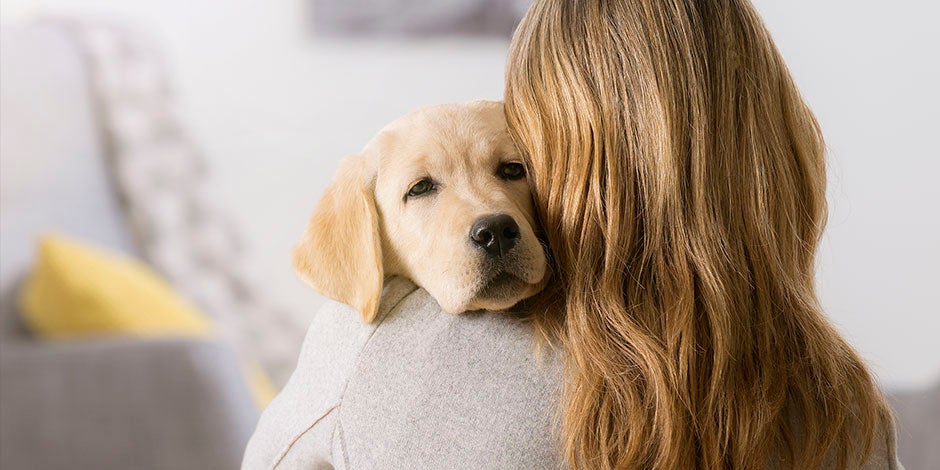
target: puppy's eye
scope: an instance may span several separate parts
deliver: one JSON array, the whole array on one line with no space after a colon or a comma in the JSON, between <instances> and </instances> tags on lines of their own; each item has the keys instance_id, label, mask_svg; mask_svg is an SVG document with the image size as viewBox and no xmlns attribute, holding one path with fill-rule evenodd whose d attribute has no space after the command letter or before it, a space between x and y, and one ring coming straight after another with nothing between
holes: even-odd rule
<instances>
[{"instance_id":1,"label":"puppy's eye","mask_svg":"<svg viewBox=\"0 0 940 470\"><path fill-rule=\"evenodd\" d=\"M429 179L425 178L425 179L420 180L413 185L411 187L407 193L406 197L417 197L425 194L433 190L434 186L433 182Z\"/></svg>"},{"instance_id":2,"label":"puppy's eye","mask_svg":"<svg viewBox=\"0 0 940 470\"><path fill-rule=\"evenodd\" d=\"M525 177L526 173L524 165L517 162L512 162L508 163L505 163L500 166L498 170L498 176L503 179L508 180L517 180Z\"/></svg>"}]
</instances>

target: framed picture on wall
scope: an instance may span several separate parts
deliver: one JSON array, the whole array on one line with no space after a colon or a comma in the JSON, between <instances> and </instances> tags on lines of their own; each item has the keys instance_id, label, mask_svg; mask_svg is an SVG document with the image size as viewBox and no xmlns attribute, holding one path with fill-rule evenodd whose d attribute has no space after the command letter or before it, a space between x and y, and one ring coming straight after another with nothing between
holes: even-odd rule
<instances>
[{"instance_id":1,"label":"framed picture on wall","mask_svg":"<svg viewBox=\"0 0 940 470\"><path fill-rule=\"evenodd\" d=\"M323 36L363 37L481 36L508 37L529 6L531 0L312 0L314 33Z\"/></svg>"}]
</instances>

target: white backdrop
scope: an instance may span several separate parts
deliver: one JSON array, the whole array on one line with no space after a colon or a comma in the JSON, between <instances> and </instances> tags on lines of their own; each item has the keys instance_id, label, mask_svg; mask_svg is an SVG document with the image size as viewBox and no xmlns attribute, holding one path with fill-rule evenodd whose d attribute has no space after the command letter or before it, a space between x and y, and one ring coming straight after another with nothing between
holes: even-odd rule
<instances>
[{"instance_id":1,"label":"white backdrop","mask_svg":"<svg viewBox=\"0 0 940 470\"><path fill-rule=\"evenodd\" d=\"M310 37L308 1L194 0L0 0L2 22L26 21L43 13L77 13L133 20L160 36L175 73L185 116L211 163L215 193L233 209L252 247L255 263L267 288L280 302L305 315L313 312L322 300L299 283L290 270L288 253L341 156L357 151L381 125L419 105L479 98L499 99L502 94L506 41L372 42L334 42ZM923 385L937 378L940 371L940 209L940 152L935 141L940 125L940 50L940 36L935 24L940 8L935 1L901 0L889 3L866 0L756 0L757 4L800 86L820 120L830 146L830 222L819 259L819 291L828 313L889 386Z\"/></svg>"}]
</instances>

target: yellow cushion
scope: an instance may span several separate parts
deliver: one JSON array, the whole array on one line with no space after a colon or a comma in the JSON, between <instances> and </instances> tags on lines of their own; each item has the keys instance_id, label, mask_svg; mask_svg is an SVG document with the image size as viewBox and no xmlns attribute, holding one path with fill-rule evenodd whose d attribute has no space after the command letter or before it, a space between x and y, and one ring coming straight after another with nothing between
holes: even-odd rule
<instances>
[{"instance_id":1,"label":"yellow cushion","mask_svg":"<svg viewBox=\"0 0 940 470\"><path fill-rule=\"evenodd\" d=\"M271 381L264 369L256 363L250 363L245 371L246 379L248 383L250 393L260 409L264 409L278 394L278 389Z\"/></svg>"},{"instance_id":2,"label":"yellow cushion","mask_svg":"<svg viewBox=\"0 0 940 470\"><path fill-rule=\"evenodd\" d=\"M209 337L211 328L209 321L191 304L176 294L172 287L146 265L131 258L106 251L63 236L45 236L40 239L38 259L19 296L20 310L29 329L38 336L48 338L65 338L81 336L104 335L172 336ZM259 407L265 407L276 394L276 389L258 364L249 364L245 370L248 386Z\"/></svg>"},{"instance_id":3,"label":"yellow cushion","mask_svg":"<svg viewBox=\"0 0 940 470\"><path fill-rule=\"evenodd\" d=\"M19 299L25 322L34 333L43 337L114 334L130 334L146 336L175 335L205 337L210 329L208 321L189 303L177 295L169 285L144 264L128 257L110 253L62 236L46 236L40 240L38 262L24 286Z\"/></svg>"}]
</instances>

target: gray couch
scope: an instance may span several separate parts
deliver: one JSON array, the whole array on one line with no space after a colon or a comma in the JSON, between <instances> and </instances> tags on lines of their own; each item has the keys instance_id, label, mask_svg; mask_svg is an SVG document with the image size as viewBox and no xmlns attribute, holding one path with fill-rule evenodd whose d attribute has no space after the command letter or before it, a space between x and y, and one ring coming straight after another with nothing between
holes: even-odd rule
<instances>
[{"instance_id":1,"label":"gray couch","mask_svg":"<svg viewBox=\"0 0 940 470\"><path fill-rule=\"evenodd\" d=\"M244 448L258 418L258 411L244 384L240 369L230 349L209 341L113 339L50 345L34 341L0 344L0 469L209 469L238 468Z\"/></svg>"},{"instance_id":2,"label":"gray couch","mask_svg":"<svg viewBox=\"0 0 940 470\"><path fill-rule=\"evenodd\" d=\"M32 338L19 323L14 293L35 255L36 235L50 229L139 257L142 250L129 225L108 170L110 156L100 128L100 111L92 95L87 60L65 29L52 23L0 31L0 280L0 469L114 468L119 469L209 469L236 468L260 413L245 384L239 354L230 342L186 339L88 339L48 342Z\"/></svg>"},{"instance_id":3,"label":"gray couch","mask_svg":"<svg viewBox=\"0 0 940 470\"><path fill-rule=\"evenodd\" d=\"M924 390L889 392L888 399L895 413L898 437L898 457L907 470L932 470L940 468L940 382Z\"/></svg>"}]
</instances>

